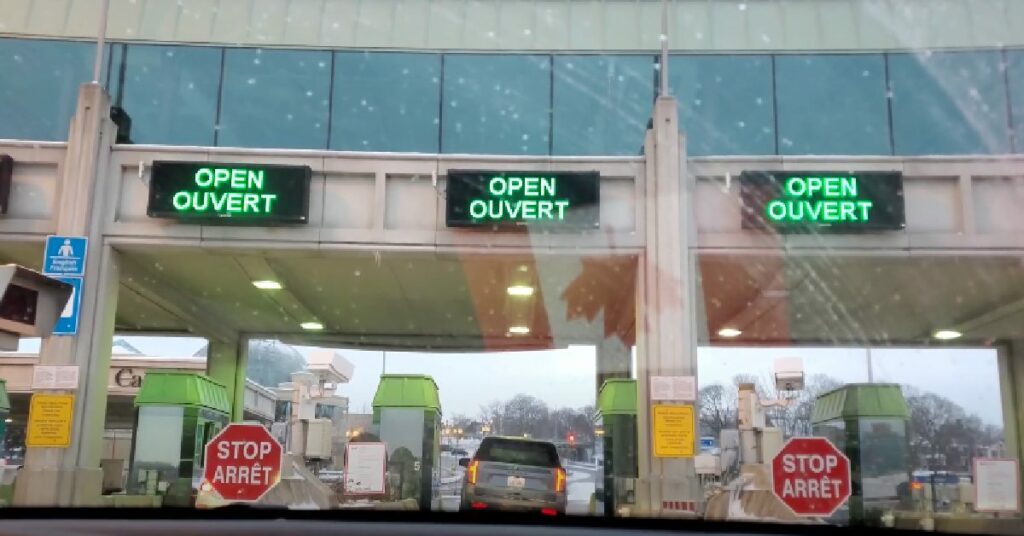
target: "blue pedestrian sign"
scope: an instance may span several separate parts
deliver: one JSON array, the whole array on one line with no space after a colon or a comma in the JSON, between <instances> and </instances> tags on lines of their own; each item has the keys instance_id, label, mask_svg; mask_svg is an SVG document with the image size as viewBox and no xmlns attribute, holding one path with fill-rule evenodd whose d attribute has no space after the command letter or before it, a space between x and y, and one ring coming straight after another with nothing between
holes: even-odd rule
<instances>
[{"instance_id":1,"label":"blue pedestrian sign","mask_svg":"<svg viewBox=\"0 0 1024 536\"><path fill-rule=\"evenodd\" d=\"M76 335L78 331L81 303L81 294L83 283L83 279L79 277L56 276L55 279L72 285L73 289L72 293L55 326L52 333L54 335Z\"/></svg>"},{"instance_id":2,"label":"blue pedestrian sign","mask_svg":"<svg viewBox=\"0 0 1024 536\"><path fill-rule=\"evenodd\" d=\"M49 235L46 240L43 273L52 276L71 276L84 277L88 237Z\"/></svg>"}]
</instances>

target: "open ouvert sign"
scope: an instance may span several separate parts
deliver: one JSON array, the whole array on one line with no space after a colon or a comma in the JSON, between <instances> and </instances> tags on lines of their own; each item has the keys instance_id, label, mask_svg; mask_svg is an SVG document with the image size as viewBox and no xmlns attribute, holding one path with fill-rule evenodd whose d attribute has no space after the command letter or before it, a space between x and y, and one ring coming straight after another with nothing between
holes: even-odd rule
<instances>
[{"instance_id":1,"label":"open ouvert sign","mask_svg":"<svg viewBox=\"0 0 1024 536\"><path fill-rule=\"evenodd\" d=\"M449 170L447 174L446 205L446 221L448 227L499 227L540 226L548 228L571 228L576 229L597 228L599 224L599 199L600 175L597 171L576 172L554 171L505 171Z\"/></svg>"},{"instance_id":2,"label":"open ouvert sign","mask_svg":"<svg viewBox=\"0 0 1024 536\"><path fill-rule=\"evenodd\" d=\"M185 222L251 225L301 224L308 223L310 186L312 172L310 166L290 166L286 165L155 161L152 168L147 214L151 217L170 218Z\"/></svg>"},{"instance_id":3,"label":"open ouvert sign","mask_svg":"<svg viewBox=\"0 0 1024 536\"><path fill-rule=\"evenodd\" d=\"M819 233L845 233L872 232L903 229L905 225L905 211L902 176L900 172L856 172L744 171L740 177L740 194L743 207L742 225L746 229L768 229L784 233L814 232Z\"/></svg>"}]
</instances>

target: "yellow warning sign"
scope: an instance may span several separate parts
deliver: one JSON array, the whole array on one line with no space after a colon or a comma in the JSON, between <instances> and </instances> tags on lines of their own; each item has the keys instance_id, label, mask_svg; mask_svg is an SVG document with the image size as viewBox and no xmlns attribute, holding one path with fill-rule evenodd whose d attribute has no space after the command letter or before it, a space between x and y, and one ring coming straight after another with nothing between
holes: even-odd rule
<instances>
[{"instance_id":1,"label":"yellow warning sign","mask_svg":"<svg viewBox=\"0 0 1024 536\"><path fill-rule=\"evenodd\" d=\"M652 406L654 457L693 457L695 449L695 416L694 405L679 405L657 404Z\"/></svg>"},{"instance_id":2,"label":"yellow warning sign","mask_svg":"<svg viewBox=\"0 0 1024 536\"><path fill-rule=\"evenodd\" d=\"M31 397L26 439L26 447L46 447L65 448L70 446L74 398L73 394L52 394L36 393Z\"/></svg>"}]
</instances>

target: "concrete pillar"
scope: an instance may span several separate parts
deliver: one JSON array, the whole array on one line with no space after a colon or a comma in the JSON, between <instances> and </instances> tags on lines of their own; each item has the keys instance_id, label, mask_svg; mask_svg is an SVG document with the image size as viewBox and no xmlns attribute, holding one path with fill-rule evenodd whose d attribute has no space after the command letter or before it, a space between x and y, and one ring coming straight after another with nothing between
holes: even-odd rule
<instances>
[{"instance_id":1,"label":"concrete pillar","mask_svg":"<svg viewBox=\"0 0 1024 536\"><path fill-rule=\"evenodd\" d=\"M1019 460L1024 459L1024 443L1021 439L1020 433L1024 428L1024 339L1016 339L1001 347L999 357L1000 386L1003 404L1003 422L1005 447L1007 456ZM1024 482L1024 467L1018 466L1020 473L1018 482Z\"/></svg>"},{"instance_id":2,"label":"concrete pillar","mask_svg":"<svg viewBox=\"0 0 1024 536\"><path fill-rule=\"evenodd\" d=\"M14 501L16 505L83 506L99 504L102 485L102 472L99 465L104 431L110 358L117 300L119 269L118 253L103 242L102 229L115 189L106 184L110 151L117 129L109 118L109 99L98 84L83 84L80 89L77 108L71 123L65 159L60 171L60 187L55 206L57 234L87 236L89 240L85 278L82 292L79 332L77 336L56 336L43 339L40 357L40 365L79 365L79 383L74 406L71 445L67 448L28 448L24 466L17 477Z\"/></svg>"},{"instance_id":3,"label":"concrete pillar","mask_svg":"<svg viewBox=\"0 0 1024 536\"><path fill-rule=\"evenodd\" d=\"M658 458L653 455L651 408L649 385L651 376L696 376L696 313L696 271L694 254L695 238L692 204L693 184L686 170L685 146L678 122L676 99L660 96L655 103L652 126L645 138L646 172L644 205L646 209L646 248L641 258L637 305L637 369L638 391L639 475L637 486L637 507L641 515L663 516L681 514L679 510L662 510L662 501L700 501L702 497L696 476L692 458Z\"/></svg>"},{"instance_id":4,"label":"concrete pillar","mask_svg":"<svg viewBox=\"0 0 1024 536\"><path fill-rule=\"evenodd\" d=\"M227 389L232 408L231 415L231 422L241 422L244 418L244 399L249 341L247 337L240 337L233 341L224 341L210 340L207 356L207 373L212 379L225 385Z\"/></svg>"},{"instance_id":5,"label":"concrete pillar","mask_svg":"<svg viewBox=\"0 0 1024 536\"><path fill-rule=\"evenodd\" d=\"M631 349L623 344L618 336L604 339L598 343L596 350L597 358L597 383L596 388L598 392L605 380L612 378L629 378L631 371Z\"/></svg>"}]
</instances>

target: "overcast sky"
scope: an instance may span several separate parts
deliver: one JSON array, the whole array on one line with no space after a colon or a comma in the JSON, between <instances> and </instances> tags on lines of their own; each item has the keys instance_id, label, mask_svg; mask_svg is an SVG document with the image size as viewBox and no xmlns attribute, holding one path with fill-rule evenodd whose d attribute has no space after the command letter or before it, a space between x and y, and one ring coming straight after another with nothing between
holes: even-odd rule
<instances>
[{"instance_id":1,"label":"overcast sky","mask_svg":"<svg viewBox=\"0 0 1024 536\"><path fill-rule=\"evenodd\" d=\"M595 348L590 346L574 346L567 349L531 352L452 354L387 352L387 372L425 374L432 376L438 384L445 418L460 414L477 418L481 405L497 400L506 400L520 393L539 397L551 407L579 407L595 404ZM908 384L945 396L988 423L1002 425L1002 410L997 358L995 349L872 349L871 360L874 381ZM846 383L868 381L868 355L863 348L759 348L703 347L698 350L699 386L721 383L728 386L737 374L754 374L769 382L776 358L801 357L806 377L824 373ZM349 397L351 412L368 411L383 367L383 351L338 350L356 367L352 381L341 387L340 394ZM145 355L173 357L191 356L206 343L203 339L179 337L124 337ZM25 339L19 351L38 352L39 339ZM313 347L296 347L301 353L308 354Z\"/></svg>"}]
</instances>

